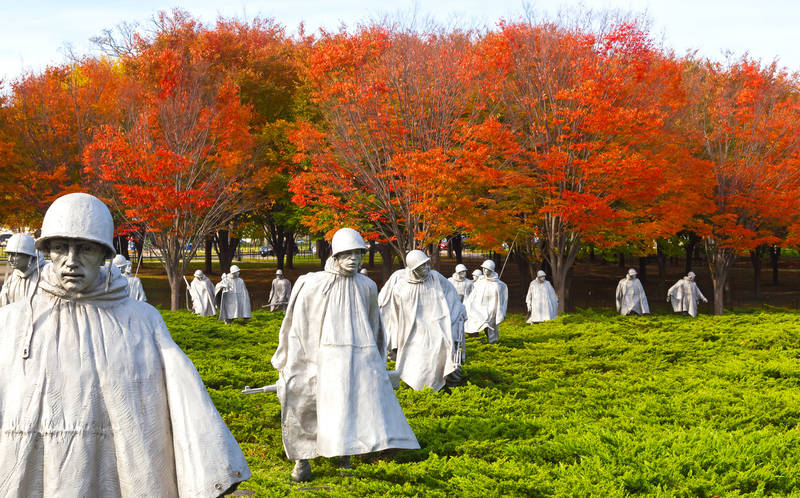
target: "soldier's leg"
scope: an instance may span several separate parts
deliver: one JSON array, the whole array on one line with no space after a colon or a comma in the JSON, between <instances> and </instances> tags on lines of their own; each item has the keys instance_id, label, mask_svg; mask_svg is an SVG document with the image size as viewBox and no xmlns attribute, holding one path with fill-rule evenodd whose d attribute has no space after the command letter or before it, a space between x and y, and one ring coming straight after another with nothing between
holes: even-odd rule
<instances>
[{"instance_id":1,"label":"soldier's leg","mask_svg":"<svg viewBox=\"0 0 800 498\"><path fill-rule=\"evenodd\" d=\"M291 474L292 479L296 482L307 482L312 480L313 476L312 477L311 467L309 461L304 459L294 461L296 462Z\"/></svg>"}]
</instances>

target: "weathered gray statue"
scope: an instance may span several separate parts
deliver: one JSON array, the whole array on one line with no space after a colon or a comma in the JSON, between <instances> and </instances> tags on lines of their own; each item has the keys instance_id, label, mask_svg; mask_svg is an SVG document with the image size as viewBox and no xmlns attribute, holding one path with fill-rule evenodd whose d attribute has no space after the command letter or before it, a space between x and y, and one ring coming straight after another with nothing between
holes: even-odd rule
<instances>
[{"instance_id":1,"label":"weathered gray statue","mask_svg":"<svg viewBox=\"0 0 800 498\"><path fill-rule=\"evenodd\" d=\"M688 274L673 285L667 292L667 302L671 302L674 312L687 314L695 318L698 313L698 306L699 300L706 304L708 301L699 289L695 281L696 276L694 272L689 272Z\"/></svg>"},{"instance_id":2,"label":"weathered gray statue","mask_svg":"<svg viewBox=\"0 0 800 498\"><path fill-rule=\"evenodd\" d=\"M216 314L216 310L214 302L214 286L201 270L194 271L194 277L189 287L189 291L192 301L193 312L201 316L211 316Z\"/></svg>"},{"instance_id":3,"label":"weathered gray statue","mask_svg":"<svg viewBox=\"0 0 800 498\"><path fill-rule=\"evenodd\" d=\"M369 275L369 270L368 272L367 268L363 268L358 272L361 274L367 276Z\"/></svg>"},{"instance_id":4,"label":"weathered gray statue","mask_svg":"<svg viewBox=\"0 0 800 498\"><path fill-rule=\"evenodd\" d=\"M39 277L43 269L48 263L44 261L41 255L36 252L33 237L26 234L19 233L13 235L8 239L5 251L8 258L6 276L0 294L0 306L4 306L19 300L29 300L36 290ZM9 274L8 270L9 266L14 270Z\"/></svg>"},{"instance_id":5,"label":"weathered gray statue","mask_svg":"<svg viewBox=\"0 0 800 498\"><path fill-rule=\"evenodd\" d=\"M479 280L483 275L483 273L481 269L475 269L472 274L473 284Z\"/></svg>"},{"instance_id":6,"label":"weathered gray statue","mask_svg":"<svg viewBox=\"0 0 800 498\"><path fill-rule=\"evenodd\" d=\"M618 312L622 315L630 315L634 314L639 315L650 313L648 302L644 289L640 281L637 277L637 273L635 269L630 269L626 277L619 281L616 292L616 307Z\"/></svg>"},{"instance_id":7,"label":"weathered gray statue","mask_svg":"<svg viewBox=\"0 0 800 498\"><path fill-rule=\"evenodd\" d=\"M193 364L173 341L159 312L150 305L128 298L128 282L114 269L102 267L105 258L113 256L113 222L109 210L98 198L80 192L60 197L47 209L36 248L49 256L52 263L43 268L38 292L30 302L16 302L0 310L0 497L132 497L137 496L217 497L232 489L251 475L241 450L215 408Z\"/></svg>"},{"instance_id":8,"label":"weathered gray statue","mask_svg":"<svg viewBox=\"0 0 800 498\"><path fill-rule=\"evenodd\" d=\"M222 279L215 287L216 297L219 302L219 320L223 320L227 324L231 324L235 318L243 318L246 323L251 316L251 307L249 294L244 282L240 277L240 268L236 265L232 265L229 274L223 274Z\"/></svg>"},{"instance_id":9,"label":"weathered gray statue","mask_svg":"<svg viewBox=\"0 0 800 498\"><path fill-rule=\"evenodd\" d=\"M413 389L420 390L430 386L435 392L445 386L447 376L456 371L461 361L461 352L464 341L464 323L466 312L453 285L438 272L430 268L430 260L423 251L413 250L406 255L406 268L394 272L380 292L378 299L382 320L387 332L389 348L397 348L396 365L397 375Z\"/></svg>"},{"instance_id":10,"label":"weathered gray statue","mask_svg":"<svg viewBox=\"0 0 800 498\"><path fill-rule=\"evenodd\" d=\"M285 310L288 304L289 298L291 294L291 282L283 276L282 270L277 269L275 278L272 282L268 306L271 311L276 311L280 309Z\"/></svg>"},{"instance_id":11,"label":"weathered gray statue","mask_svg":"<svg viewBox=\"0 0 800 498\"><path fill-rule=\"evenodd\" d=\"M499 339L498 325L504 320L507 308L508 292L506 284L500 280L495 270L495 263L491 260L487 260L481 265L483 274L474 284L473 290L465 299L464 303L467 313L467 320L465 324L465 334L476 334L486 330L488 344L496 344Z\"/></svg>"},{"instance_id":12,"label":"weathered gray statue","mask_svg":"<svg viewBox=\"0 0 800 498\"><path fill-rule=\"evenodd\" d=\"M529 315L526 323L538 323L551 320L557 318L558 304L558 300L553 287L546 279L546 273L541 270L537 272L537 277L530 283L526 299L526 303Z\"/></svg>"},{"instance_id":13,"label":"weathered gray statue","mask_svg":"<svg viewBox=\"0 0 800 498\"><path fill-rule=\"evenodd\" d=\"M137 277L131 274L132 263L122 255L118 254L112 259L112 264L117 267L127 280L128 284L129 292L130 297L139 301L146 302L146 297L141 280Z\"/></svg>"},{"instance_id":14,"label":"weathered gray statue","mask_svg":"<svg viewBox=\"0 0 800 498\"><path fill-rule=\"evenodd\" d=\"M283 443L288 458L296 461L292 476L295 481L306 481L312 478L308 460L319 456L330 457L363 454L390 448L420 448L396 398L386 367L386 341L377 303L377 288L375 282L357 272L367 246L358 232L347 227L336 231L332 241L332 255L326 262L324 271L305 274L296 281L279 335L279 344L271 362L278 371L277 393L280 400Z\"/></svg>"},{"instance_id":15,"label":"weathered gray statue","mask_svg":"<svg viewBox=\"0 0 800 498\"><path fill-rule=\"evenodd\" d=\"M455 271L452 276L448 279L454 286L459 296L460 301L463 302L465 297L469 295L473 287L473 281L467 278L467 270L466 266L462 264L458 264L455 269Z\"/></svg>"}]
</instances>

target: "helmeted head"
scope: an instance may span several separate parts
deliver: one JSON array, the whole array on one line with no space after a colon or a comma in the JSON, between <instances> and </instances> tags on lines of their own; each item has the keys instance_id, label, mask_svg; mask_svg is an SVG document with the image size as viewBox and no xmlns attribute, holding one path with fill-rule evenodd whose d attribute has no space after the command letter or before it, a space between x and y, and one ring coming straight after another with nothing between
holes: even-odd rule
<instances>
[{"instance_id":1,"label":"helmeted head","mask_svg":"<svg viewBox=\"0 0 800 498\"><path fill-rule=\"evenodd\" d=\"M425 278L430 271L430 259L422 250L412 250L406 254L406 268L414 273L417 278Z\"/></svg>"},{"instance_id":2,"label":"helmeted head","mask_svg":"<svg viewBox=\"0 0 800 498\"><path fill-rule=\"evenodd\" d=\"M544 271L540 270L537 273L537 279L540 283L541 282L545 281L546 277L546 273Z\"/></svg>"},{"instance_id":3,"label":"helmeted head","mask_svg":"<svg viewBox=\"0 0 800 498\"><path fill-rule=\"evenodd\" d=\"M628 270L627 274L627 278L630 279L635 279L637 276L637 271L634 269L632 268Z\"/></svg>"},{"instance_id":4,"label":"helmeted head","mask_svg":"<svg viewBox=\"0 0 800 498\"><path fill-rule=\"evenodd\" d=\"M368 276L369 272L368 271L366 268L363 268L358 272L363 275Z\"/></svg>"},{"instance_id":5,"label":"helmeted head","mask_svg":"<svg viewBox=\"0 0 800 498\"><path fill-rule=\"evenodd\" d=\"M486 260L482 263L481 267L483 271L484 276L490 276L493 272L494 274L495 270L496 266L494 261L492 260Z\"/></svg>"},{"instance_id":6,"label":"helmeted head","mask_svg":"<svg viewBox=\"0 0 800 498\"><path fill-rule=\"evenodd\" d=\"M123 255L119 254L116 254L112 260L112 264L118 268L122 271L128 266L129 262Z\"/></svg>"},{"instance_id":7,"label":"helmeted head","mask_svg":"<svg viewBox=\"0 0 800 498\"><path fill-rule=\"evenodd\" d=\"M280 269L279 268L276 272L276 278L283 278L283 271Z\"/></svg>"},{"instance_id":8,"label":"helmeted head","mask_svg":"<svg viewBox=\"0 0 800 498\"><path fill-rule=\"evenodd\" d=\"M481 270L479 269L475 269L472 274L473 280L478 280L483 274Z\"/></svg>"},{"instance_id":9,"label":"helmeted head","mask_svg":"<svg viewBox=\"0 0 800 498\"><path fill-rule=\"evenodd\" d=\"M690 281L694 281L696 276L696 275L694 272L690 271L689 273L688 271L687 277L688 277Z\"/></svg>"},{"instance_id":10,"label":"helmeted head","mask_svg":"<svg viewBox=\"0 0 800 498\"><path fill-rule=\"evenodd\" d=\"M5 250L8 257L10 265L15 269L22 271L27 270L30 264L36 257L36 251L33 237L26 234L18 233L13 235L8 239Z\"/></svg>"},{"instance_id":11,"label":"helmeted head","mask_svg":"<svg viewBox=\"0 0 800 498\"><path fill-rule=\"evenodd\" d=\"M468 271L466 266L462 264L458 264L455 268L455 273L461 276L462 278L466 276L467 271Z\"/></svg>"},{"instance_id":12,"label":"helmeted head","mask_svg":"<svg viewBox=\"0 0 800 498\"><path fill-rule=\"evenodd\" d=\"M230 277L235 278L239 277L240 272L240 268L236 265L232 265L230 268Z\"/></svg>"},{"instance_id":13,"label":"helmeted head","mask_svg":"<svg viewBox=\"0 0 800 498\"><path fill-rule=\"evenodd\" d=\"M105 259L114 255L113 238L114 227L111 213L104 203L94 196L83 193L72 193L60 197L54 201L45 213L41 229L41 235L35 242L35 248L50 255L53 270L60 284L67 292L78 293L88 289L94 282Z\"/></svg>"},{"instance_id":14,"label":"helmeted head","mask_svg":"<svg viewBox=\"0 0 800 498\"><path fill-rule=\"evenodd\" d=\"M194 278L198 279L203 280L205 277L204 273L201 270L197 269L199 270L195 270L194 275L193 273Z\"/></svg>"},{"instance_id":15,"label":"helmeted head","mask_svg":"<svg viewBox=\"0 0 800 498\"><path fill-rule=\"evenodd\" d=\"M347 274L352 275L359 269L364 254L368 247L359 233L355 230L351 228L340 228L334 235L331 242L332 250L332 256L336 265L342 271Z\"/></svg>"}]
</instances>

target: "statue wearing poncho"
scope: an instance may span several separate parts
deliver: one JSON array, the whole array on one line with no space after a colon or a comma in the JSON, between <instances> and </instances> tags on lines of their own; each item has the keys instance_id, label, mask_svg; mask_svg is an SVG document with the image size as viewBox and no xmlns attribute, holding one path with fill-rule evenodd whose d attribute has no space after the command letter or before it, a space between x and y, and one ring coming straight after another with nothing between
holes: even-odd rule
<instances>
[{"instance_id":1,"label":"statue wearing poncho","mask_svg":"<svg viewBox=\"0 0 800 498\"><path fill-rule=\"evenodd\" d=\"M356 272L362 253L366 246L358 233L351 229L340 229L335 236L332 244L334 255L327 260L324 271L303 275L296 281L280 331L278 347L271 361L278 372L277 393L281 403L281 412L283 444L288 458L298 460L293 477L298 481L311 479L307 460L319 456L329 457L369 453L389 448L420 448L395 396L386 368L385 355L385 338L377 304L377 286L372 280ZM341 246L342 234L360 242Z\"/></svg>"},{"instance_id":2,"label":"statue wearing poncho","mask_svg":"<svg viewBox=\"0 0 800 498\"><path fill-rule=\"evenodd\" d=\"M473 281L467 278L467 268L462 264L458 264L455 269L455 271L452 276L448 279L455 288L459 296L461 302L471 293L473 286Z\"/></svg>"},{"instance_id":3,"label":"statue wearing poncho","mask_svg":"<svg viewBox=\"0 0 800 498\"><path fill-rule=\"evenodd\" d=\"M270 311L276 311L280 309L286 309L291 293L291 282L283 276L282 270L277 270L275 279L272 281L268 304Z\"/></svg>"},{"instance_id":4,"label":"statue wearing poncho","mask_svg":"<svg viewBox=\"0 0 800 498\"><path fill-rule=\"evenodd\" d=\"M222 279L216 286L215 290L218 296L219 302L219 320L223 320L227 323L231 323L235 318L243 318L246 322L251 316L251 307L249 294L243 280L239 277L240 271L239 266L233 265L230 269L230 274L227 275L223 274Z\"/></svg>"},{"instance_id":5,"label":"statue wearing poncho","mask_svg":"<svg viewBox=\"0 0 800 498\"><path fill-rule=\"evenodd\" d=\"M526 303L529 315L526 323L538 323L551 320L557 318L558 303L558 299L552 286L548 280L547 282L545 272L541 270L537 272L537 278L531 282L526 298Z\"/></svg>"},{"instance_id":6,"label":"statue wearing poncho","mask_svg":"<svg viewBox=\"0 0 800 498\"><path fill-rule=\"evenodd\" d=\"M194 277L190 285L189 291L192 299L192 308L194 313L203 316L211 316L216 314L216 309L214 303L214 287L210 280L205 276L201 270L194 271Z\"/></svg>"},{"instance_id":7,"label":"statue wearing poncho","mask_svg":"<svg viewBox=\"0 0 800 498\"><path fill-rule=\"evenodd\" d=\"M194 366L173 341L157 309L129 298L126 278L99 266L105 253L112 254L113 225L109 210L97 199L86 194L70 194L56 200L46 214L37 247L50 253L52 263L41 272L40 291L31 302L17 302L0 310L0 496L48 497L55 496L128 497L132 496L215 497L251 476L244 456L213 405ZM50 221L51 210L67 208L74 223L51 223L66 220L56 212ZM104 227L92 227L95 221Z\"/></svg>"},{"instance_id":8,"label":"statue wearing poncho","mask_svg":"<svg viewBox=\"0 0 800 498\"><path fill-rule=\"evenodd\" d=\"M396 370L402 380L415 390L431 387L435 392L445 386L447 376L456 371L461 361L461 349L463 345L463 324L466 312L453 285L439 273L430 269L428 257L421 251L415 250L406 255L406 268L396 271L382 288L378 298L382 321L389 337L389 349L397 348Z\"/></svg>"},{"instance_id":9,"label":"statue wearing poncho","mask_svg":"<svg viewBox=\"0 0 800 498\"><path fill-rule=\"evenodd\" d=\"M695 281L695 272L690 272L670 288L667 293L667 301L671 303L673 308L674 312L687 314L695 318L698 313L698 302L701 301L707 304L707 300L700 290Z\"/></svg>"},{"instance_id":10,"label":"statue wearing poncho","mask_svg":"<svg viewBox=\"0 0 800 498\"><path fill-rule=\"evenodd\" d=\"M464 303L467 314L467 320L465 324L465 334L476 334L485 330L488 343L495 344L499 341L498 325L504 320L507 308L508 292L506 284L500 280L495 270L495 263L489 259L482 264L483 276L475 281L472 292L467 297Z\"/></svg>"},{"instance_id":11,"label":"statue wearing poncho","mask_svg":"<svg viewBox=\"0 0 800 498\"><path fill-rule=\"evenodd\" d=\"M9 259L8 263L14 270L7 276L0 291L0 307L17 301L30 299L36 289L37 281L42 270L48 263L43 259L42 255L35 250L33 237L25 234L14 234L8 240L5 251Z\"/></svg>"},{"instance_id":12,"label":"statue wearing poncho","mask_svg":"<svg viewBox=\"0 0 800 498\"><path fill-rule=\"evenodd\" d=\"M622 315L630 315L634 314L641 315L650 313L649 307L645 292L640 280L638 279L636 270L630 269L626 277L620 280L616 292L616 307L618 312Z\"/></svg>"}]
</instances>

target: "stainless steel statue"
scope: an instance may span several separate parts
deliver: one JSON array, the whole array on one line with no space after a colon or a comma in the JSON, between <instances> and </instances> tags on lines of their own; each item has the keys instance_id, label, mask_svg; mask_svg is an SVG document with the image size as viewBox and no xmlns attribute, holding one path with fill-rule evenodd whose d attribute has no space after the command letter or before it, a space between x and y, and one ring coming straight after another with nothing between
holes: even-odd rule
<instances>
[{"instance_id":1,"label":"stainless steel statue","mask_svg":"<svg viewBox=\"0 0 800 498\"><path fill-rule=\"evenodd\" d=\"M557 318L558 300L553 287L546 279L546 273L541 270L537 272L537 277L530 283L526 299L527 308L529 315L526 323L538 323L551 320Z\"/></svg>"},{"instance_id":2,"label":"stainless steel statue","mask_svg":"<svg viewBox=\"0 0 800 498\"><path fill-rule=\"evenodd\" d=\"M708 301L699 288L695 281L696 276L694 272L689 272L688 274L673 285L667 292L667 302L671 302L674 312L687 314L695 318L698 313L698 303L701 301L706 304Z\"/></svg>"},{"instance_id":3,"label":"stainless steel statue","mask_svg":"<svg viewBox=\"0 0 800 498\"><path fill-rule=\"evenodd\" d=\"M448 279L454 286L459 296L460 301L463 302L465 297L469 295L473 287L473 281L467 278L467 267L462 264L458 264L455 269L455 271L452 276Z\"/></svg>"},{"instance_id":4,"label":"stainless steel statue","mask_svg":"<svg viewBox=\"0 0 800 498\"><path fill-rule=\"evenodd\" d=\"M396 365L397 375L413 389L420 390L430 386L435 392L445 386L447 377L459 368L464 340L464 323L466 312L453 285L438 272L430 268L430 260L422 251L414 250L406 255L406 268L394 272L380 292L378 299L382 320L387 332L389 349L397 348Z\"/></svg>"},{"instance_id":5,"label":"stainless steel statue","mask_svg":"<svg viewBox=\"0 0 800 498\"><path fill-rule=\"evenodd\" d=\"M29 302L17 302L0 309L0 496L39 497L132 497L137 496L218 497L251 475L241 450L215 408L193 364L171 338L160 313L150 305L129 298L127 280L115 270L100 265L113 254L113 222L110 212L98 198L80 192L59 197L47 210L36 248L50 256L51 263L42 269L39 293Z\"/></svg>"},{"instance_id":6,"label":"stainless steel statue","mask_svg":"<svg viewBox=\"0 0 800 498\"><path fill-rule=\"evenodd\" d=\"M37 290L37 285L42 271L47 263L34 247L34 238L26 234L18 233L13 235L8 239L5 250L8 260L6 275L0 294L0 307L20 300L29 300ZM9 266L13 271L8 272Z\"/></svg>"},{"instance_id":7,"label":"stainless steel statue","mask_svg":"<svg viewBox=\"0 0 800 498\"><path fill-rule=\"evenodd\" d=\"M297 460L291 477L297 481L311 480L311 469L308 460L319 456L330 457L364 454L390 448L415 448L419 446L396 398L386 368L386 340L377 305L377 288L374 281L356 272L367 247L359 233L352 229L341 228L332 239L332 255L326 262L324 271L309 273L300 277L295 283L279 336L279 344L271 362L278 371L277 393L280 400L283 442L288 459Z\"/></svg>"},{"instance_id":8,"label":"stainless steel statue","mask_svg":"<svg viewBox=\"0 0 800 498\"><path fill-rule=\"evenodd\" d=\"M118 268L128 282L129 294L131 298L144 302L146 302L146 297L141 280L138 277L131 274L132 263L122 255L118 254L112 259L112 264Z\"/></svg>"},{"instance_id":9,"label":"stainless steel statue","mask_svg":"<svg viewBox=\"0 0 800 498\"><path fill-rule=\"evenodd\" d=\"M195 270L194 277L189 287L189 291L192 301L192 309L194 313L203 316L212 316L216 314L216 310L214 300L214 286L201 270Z\"/></svg>"},{"instance_id":10,"label":"stainless steel statue","mask_svg":"<svg viewBox=\"0 0 800 498\"><path fill-rule=\"evenodd\" d=\"M236 265L232 265L229 274L222 274L222 280L215 286L216 299L219 303L219 319L228 324L232 323L235 318L242 318L246 323L251 317L251 306L249 294L244 282L240 277L240 268Z\"/></svg>"},{"instance_id":11,"label":"stainless steel statue","mask_svg":"<svg viewBox=\"0 0 800 498\"><path fill-rule=\"evenodd\" d=\"M488 343L495 344L499 341L499 333L498 326L504 319L506 314L508 298L508 292L506 284L500 280L495 270L495 262L487 259L481 266L483 275L474 283L473 291L466 298L464 303L467 313L467 320L465 324L465 334L475 334L485 331Z\"/></svg>"},{"instance_id":12,"label":"stainless steel statue","mask_svg":"<svg viewBox=\"0 0 800 498\"><path fill-rule=\"evenodd\" d=\"M284 277L282 270L278 269L274 280L272 281L268 305L270 311L285 310L288 304L289 298L291 294L291 282Z\"/></svg>"},{"instance_id":13,"label":"stainless steel statue","mask_svg":"<svg viewBox=\"0 0 800 498\"><path fill-rule=\"evenodd\" d=\"M622 315L641 315L650 313L648 302L641 282L637 277L637 273L635 269L630 269L625 277L619 281L616 291L616 309Z\"/></svg>"}]
</instances>

